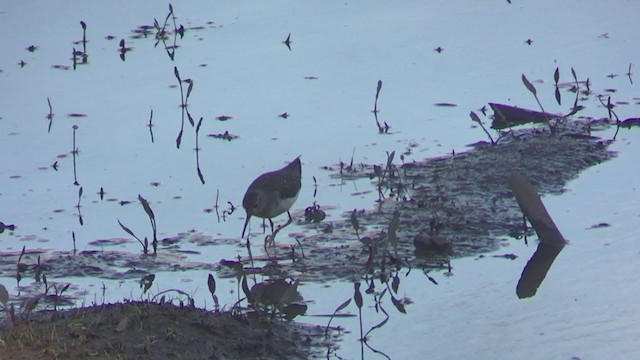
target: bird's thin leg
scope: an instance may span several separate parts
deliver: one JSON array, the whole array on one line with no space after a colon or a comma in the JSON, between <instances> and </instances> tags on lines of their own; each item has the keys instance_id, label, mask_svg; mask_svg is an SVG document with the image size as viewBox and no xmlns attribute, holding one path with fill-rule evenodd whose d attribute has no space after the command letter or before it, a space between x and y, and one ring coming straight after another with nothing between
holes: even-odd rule
<instances>
[{"instance_id":1,"label":"bird's thin leg","mask_svg":"<svg viewBox=\"0 0 640 360\"><path fill-rule=\"evenodd\" d=\"M269 218L269 220L271 228L272 234L274 231L274 226L273 222L271 218Z\"/></svg>"},{"instance_id":2,"label":"bird's thin leg","mask_svg":"<svg viewBox=\"0 0 640 360\"><path fill-rule=\"evenodd\" d=\"M292 216L290 214L289 210L287 210L287 213L290 221L292 221Z\"/></svg>"}]
</instances>

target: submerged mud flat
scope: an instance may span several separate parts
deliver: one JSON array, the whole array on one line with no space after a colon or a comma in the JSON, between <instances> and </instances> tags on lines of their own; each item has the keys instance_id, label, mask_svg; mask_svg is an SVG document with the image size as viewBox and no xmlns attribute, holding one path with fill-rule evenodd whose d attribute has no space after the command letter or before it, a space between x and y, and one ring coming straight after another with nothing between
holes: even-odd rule
<instances>
[{"instance_id":1,"label":"submerged mud flat","mask_svg":"<svg viewBox=\"0 0 640 360\"><path fill-rule=\"evenodd\" d=\"M267 273L283 275L287 274L314 281L341 279L356 280L378 268L384 273L385 266L420 268L426 272L435 268L449 269L450 258L476 255L496 250L510 238L521 239L525 234L522 213L508 186L508 179L512 174L526 175L541 195L564 193L567 182L575 178L584 170L614 157L616 153L607 149L610 142L590 135L590 129L603 123L595 122L575 121L558 128L554 135L545 128L536 128L509 132L498 144L478 143L469 151L390 168L379 189L383 193L390 194L374 210L358 210L346 215L343 220L331 223L307 224L304 232L291 234L303 249L294 253L290 250L292 261L273 261L264 269ZM339 177L376 177L373 166L363 165L342 169Z\"/></svg>"},{"instance_id":2,"label":"submerged mud flat","mask_svg":"<svg viewBox=\"0 0 640 360\"><path fill-rule=\"evenodd\" d=\"M150 273L161 271L216 270L223 276L241 276L247 273L294 277L305 281L325 281L335 279L358 280L365 274L384 269L388 262L397 267L421 268L427 272L432 269L448 269L451 258L476 255L496 250L510 238L523 238L524 232L522 214L508 186L508 177L517 173L527 176L541 195L562 193L568 181L577 177L581 171L614 157L615 153L607 149L610 142L590 135L590 129L608 126L597 121L573 121L560 126L556 134L550 134L545 127L508 132L496 145L480 142L468 151L396 166L392 161L386 166L375 169L374 165L358 165L344 168L333 177L352 178L373 178L372 186L377 187L381 197L374 209L353 211L337 221L306 222L301 215L297 222L301 231L288 234L292 239L277 238L277 248L266 248L267 253L263 255L263 243L258 238L250 239L253 255L218 263L189 262L189 253L181 249L181 244L195 244L202 246L241 244L237 239L216 239L196 231L185 232L161 241L157 254L152 256L115 251L52 252L40 249L28 249L21 257L19 251L0 255L0 275L9 276L16 274L16 263L26 277L41 272L53 279L71 276L87 276L109 279L138 279ZM40 291L37 282L22 288L26 295Z\"/></svg>"}]
</instances>

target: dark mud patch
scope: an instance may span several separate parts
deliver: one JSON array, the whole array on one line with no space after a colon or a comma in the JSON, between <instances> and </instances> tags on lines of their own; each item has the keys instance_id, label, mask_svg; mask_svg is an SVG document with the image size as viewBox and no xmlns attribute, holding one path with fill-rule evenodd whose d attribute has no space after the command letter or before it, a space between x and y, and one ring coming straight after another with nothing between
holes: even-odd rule
<instances>
[{"instance_id":1,"label":"dark mud patch","mask_svg":"<svg viewBox=\"0 0 640 360\"><path fill-rule=\"evenodd\" d=\"M292 234L296 241L270 251L274 260L262 269L264 273L276 275L293 275L300 279L319 281L338 279L358 280L366 273L384 269L382 263L421 269L426 272L439 268L448 269L450 258L476 255L497 250L511 239L522 239L525 235L522 213L508 186L509 176L518 173L527 176L540 194L560 194L566 191L567 182L577 177L584 170L614 157L615 153L607 149L609 142L587 134L588 123L574 120L554 135L543 129L530 129L509 133L497 145L479 144L467 152L391 167L387 178L379 183L373 165L336 166L331 169L342 169L334 177L351 178L373 178L374 187L380 185L380 194L385 196L374 209L345 214L344 219L330 223L306 224L303 232ZM395 235L395 245L389 239L390 229ZM233 271L221 267L222 271L231 275ZM397 222L390 228L395 213ZM354 227L354 217L358 228L358 235Z\"/></svg>"},{"instance_id":2,"label":"dark mud patch","mask_svg":"<svg viewBox=\"0 0 640 360\"><path fill-rule=\"evenodd\" d=\"M326 356L328 342L324 337L324 328L268 318L264 316L239 315L226 312L213 312L186 306L178 306L167 303L133 302L116 303L61 311L43 311L31 314L30 320L20 320L16 325L0 327L0 357L8 359L72 359L95 358L118 359L306 359Z\"/></svg>"}]
</instances>

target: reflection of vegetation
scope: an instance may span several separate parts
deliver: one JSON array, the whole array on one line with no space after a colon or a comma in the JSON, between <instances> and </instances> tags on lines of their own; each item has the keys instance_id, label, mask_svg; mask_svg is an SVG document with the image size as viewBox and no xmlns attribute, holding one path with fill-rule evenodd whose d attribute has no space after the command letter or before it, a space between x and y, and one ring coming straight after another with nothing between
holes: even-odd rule
<instances>
[{"instance_id":1,"label":"reflection of vegetation","mask_svg":"<svg viewBox=\"0 0 640 360\"><path fill-rule=\"evenodd\" d=\"M382 87L383 82L380 79L377 83L377 85L375 99L373 112L377 127L380 134L387 134L390 128L390 127L385 120L384 122L384 126L381 125L378 119L378 100Z\"/></svg>"},{"instance_id":2,"label":"reflection of vegetation","mask_svg":"<svg viewBox=\"0 0 640 360\"><path fill-rule=\"evenodd\" d=\"M250 307L255 311L262 313L268 313L272 317L279 316L289 320L305 313L307 309L307 305L303 304L303 299L301 295L297 290L299 283L298 281L288 281L284 279L280 279L270 280L258 283L252 286L249 291L246 285L246 276L243 279L243 290Z\"/></svg>"}]
</instances>

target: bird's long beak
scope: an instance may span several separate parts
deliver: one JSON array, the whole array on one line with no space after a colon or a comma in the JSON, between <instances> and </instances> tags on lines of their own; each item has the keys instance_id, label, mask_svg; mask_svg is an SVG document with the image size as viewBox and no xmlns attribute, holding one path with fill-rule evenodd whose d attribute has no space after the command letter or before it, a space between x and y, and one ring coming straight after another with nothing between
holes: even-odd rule
<instances>
[{"instance_id":1,"label":"bird's long beak","mask_svg":"<svg viewBox=\"0 0 640 360\"><path fill-rule=\"evenodd\" d=\"M242 233L242 238L244 238L245 232L251 216L248 212L246 218L244 225Z\"/></svg>"}]
</instances>

